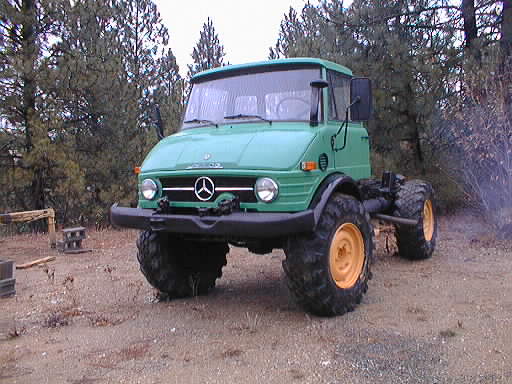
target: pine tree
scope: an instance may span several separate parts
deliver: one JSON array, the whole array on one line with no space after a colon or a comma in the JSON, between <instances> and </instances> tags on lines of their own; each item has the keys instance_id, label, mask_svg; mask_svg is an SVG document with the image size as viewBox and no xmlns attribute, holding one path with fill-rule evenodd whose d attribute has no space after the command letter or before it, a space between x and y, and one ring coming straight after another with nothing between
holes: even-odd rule
<instances>
[{"instance_id":1,"label":"pine tree","mask_svg":"<svg viewBox=\"0 0 512 384\"><path fill-rule=\"evenodd\" d=\"M424 14L423 10L434 5L429 0L396 2L392 1L354 0L349 8L343 6L343 1L333 0L323 2L316 6L307 4L299 15L292 10L283 19L276 47L271 50L272 56L315 56L331 60L350 67L356 75L368 76L373 79L375 108L374 119L369 122L373 150L385 154L387 158L394 157L397 164L408 164L410 169L401 169L401 171L411 173L424 168L421 141L439 100L444 98L446 89L442 82L448 70L444 64L433 64L447 57L454 40L448 32L426 34L423 29L431 24L434 11Z\"/></svg>"},{"instance_id":2,"label":"pine tree","mask_svg":"<svg viewBox=\"0 0 512 384\"><path fill-rule=\"evenodd\" d=\"M158 69L158 84L154 94L155 103L160 107L163 122L165 126L163 131L169 134L177 131L183 110L184 104L183 95L184 97L184 80L179 73L179 68L176 61L176 58L169 48L165 55L160 58L157 63Z\"/></svg>"},{"instance_id":3,"label":"pine tree","mask_svg":"<svg viewBox=\"0 0 512 384\"><path fill-rule=\"evenodd\" d=\"M0 1L0 94L0 162L3 172L0 178L0 211L24 210L50 206L56 208L59 221L67 221L103 215L114 200L131 205L136 199L136 179L132 173L133 166L140 164L144 156L156 140L151 124L150 112L156 101L164 106L163 111L170 124L175 128L181 111L183 86L173 54L167 47L168 33L153 2L148 0L64 0L56 2L52 0Z\"/></svg>"},{"instance_id":4,"label":"pine tree","mask_svg":"<svg viewBox=\"0 0 512 384\"><path fill-rule=\"evenodd\" d=\"M203 28L200 34L200 38L192 52L193 64L188 66L188 77L189 79L195 74L202 71L225 65L224 60L225 54L223 45L221 43L213 25L213 22L209 17L206 23L203 24Z\"/></svg>"},{"instance_id":5,"label":"pine tree","mask_svg":"<svg viewBox=\"0 0 512 384\"><path fill-rule=\"evenodd\" d=\"M15 155L18 160L22 158L23 176L12 188L18 196L17 203L24 209L43 209L46 204L44 190L44 171L38 157L37 146L41 136L40 111L38 107L38 80L41 69L42 44L47 38L47 33L52 22L45 17L48 9L48 2L41 0L25 0L19 1L5 0L0 3L0 68L0 116L6 125L2 128L4 135L10 136L7 148L13 162Z\"/></svg>"},{"instance_id":6,"label":"pine tree","mask_svg":"<svg viewBox=\"0 0 512 384\"><path fill-rule=\"evenodd\" d=\"M112 3L108 0L80 0L72 5L66 23L66 32L61 43L65 48L57 48L56 52L63 52L57 66L58 77L63 77L62 84L68 85L60 88L64 110L74 111L73 115L64 116L65 123L73 132L72 140L88 190L87 198L92 202L91 206L103 214L111 201L121 201L127 204L135 204L136 181L132 173L133 167L140 164L155 141L151 120L151 113L156 101L172 105L173 101L161 96L158 101L154 93L167 78L178 71L167 64L168 74L163 75L160 66L172 52L168 50L164 53L165 46L168 42L168 34L154 3L148 0L128 0ZM169 96L181 101L181 96L176 92Z\"/></svg>"}]
</instances>

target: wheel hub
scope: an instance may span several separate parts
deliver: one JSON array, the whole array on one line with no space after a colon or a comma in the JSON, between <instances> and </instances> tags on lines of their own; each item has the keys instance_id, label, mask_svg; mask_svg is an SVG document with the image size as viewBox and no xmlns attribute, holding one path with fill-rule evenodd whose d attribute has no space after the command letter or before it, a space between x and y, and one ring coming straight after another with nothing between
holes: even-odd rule
<instances>
[{"instance_id":1,"label":"wheel hub","mask_svg":"<svg viewBox=\"0 0 512 384\"><path fill-rule=\"evenodd\" d=\"M356 283L363 269L365 259L364 242L361 232L357 226L351 223L345 223L338 228L332 239L329 256L331 277L339 288L345 289L353 287Z\"/></svg>"},{"instance_id":2,"label":"wheel hub","mask_svg":"<svg viewBox=\"0 0 512 384\"><path fill-rule=\"evenodd\" d=\"M431 200L426 200L424 204L423 213L423 228L425 240L430 241L432 240L434 232L434 220L435 220L432 203Z\"/></svg>"}]
</instances>

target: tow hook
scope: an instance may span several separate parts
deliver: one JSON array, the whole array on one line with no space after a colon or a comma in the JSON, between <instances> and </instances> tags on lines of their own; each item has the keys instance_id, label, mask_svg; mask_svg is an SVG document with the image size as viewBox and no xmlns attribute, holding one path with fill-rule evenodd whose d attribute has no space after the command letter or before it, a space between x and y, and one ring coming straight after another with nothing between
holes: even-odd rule
<instances>
[{"instance_id":1,"label":"tow hook","mask_svg":"<svg viewBox=\"0 0 512 384\"><path fill-rule=\"evenodd\" d=\"M162 198L157 202L158 208L156 211L158 213L165 213L169 211L170 209L170 203L167 197L168 196L165 196Z\"/></svg>"},{"instance_id":2,"label":"tow hook","mask_svg":"<svg viewBox=\"0 0 512 384\"><path fill-rule=\"evenodd\" d=\"M219 202L217 207L213 208L199 208L198 211L200 217L209 216L209 215L213 216L217 216L228 215L236 211L240 211L240 200L238 196L236 196L231 199L224 199Z\"/></svg>"}]
</instances>

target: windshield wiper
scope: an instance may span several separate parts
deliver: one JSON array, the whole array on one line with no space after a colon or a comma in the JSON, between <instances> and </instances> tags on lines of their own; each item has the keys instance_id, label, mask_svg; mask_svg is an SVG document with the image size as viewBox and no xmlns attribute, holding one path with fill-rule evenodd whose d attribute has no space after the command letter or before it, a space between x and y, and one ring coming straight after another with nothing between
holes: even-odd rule
<instances>
[{"instance_id":1,"label":"windshield wiper","mask_svg":"<svg viewBox=\"0 0 512 384\"><path fill-rule=\"evenodd\" d=\"M224 116L224 119L233 119L252 118L256 118L269 123L270 124L272 124L272 121L265 118L259 115L241 114L235 114L237 115L232 115Z\"/></svg>"},{"instance_id":2,"label":"windshield wiper","mask_svg":"<svg viewBox=\"0 0 512 384\"><path fill-rule=\"evenodd\" d=\"M213 125L218 128L218 124L210 120L205 119L201 119L195 118L193 119L184 121L184 123L200 123L198 124L204 123L208 123L212 125Z\"/></svg>"}]
</instances>

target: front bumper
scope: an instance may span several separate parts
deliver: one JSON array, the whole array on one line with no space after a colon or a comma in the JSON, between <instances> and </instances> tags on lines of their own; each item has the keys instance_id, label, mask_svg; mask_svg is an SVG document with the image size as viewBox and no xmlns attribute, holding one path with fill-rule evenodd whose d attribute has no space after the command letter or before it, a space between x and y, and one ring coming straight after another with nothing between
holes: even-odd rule
<instances>
[{"instance_id":1,"label":"front bumper","mask_svg":"<svg viewBox=\"0 0 512 384\"><path fill-rule=\"evenodd\" d=\"M231 237L258 238L275 238L297 233L309 232L313 230L315 225L314 210L309 210L293 213L234 212L228 215L218 216L209 216L166 214L157 213L150 209L120 207L115 203L110 209L110 218L111 224L121 227L185 234Z\"/></svg>"}]
</instances>

